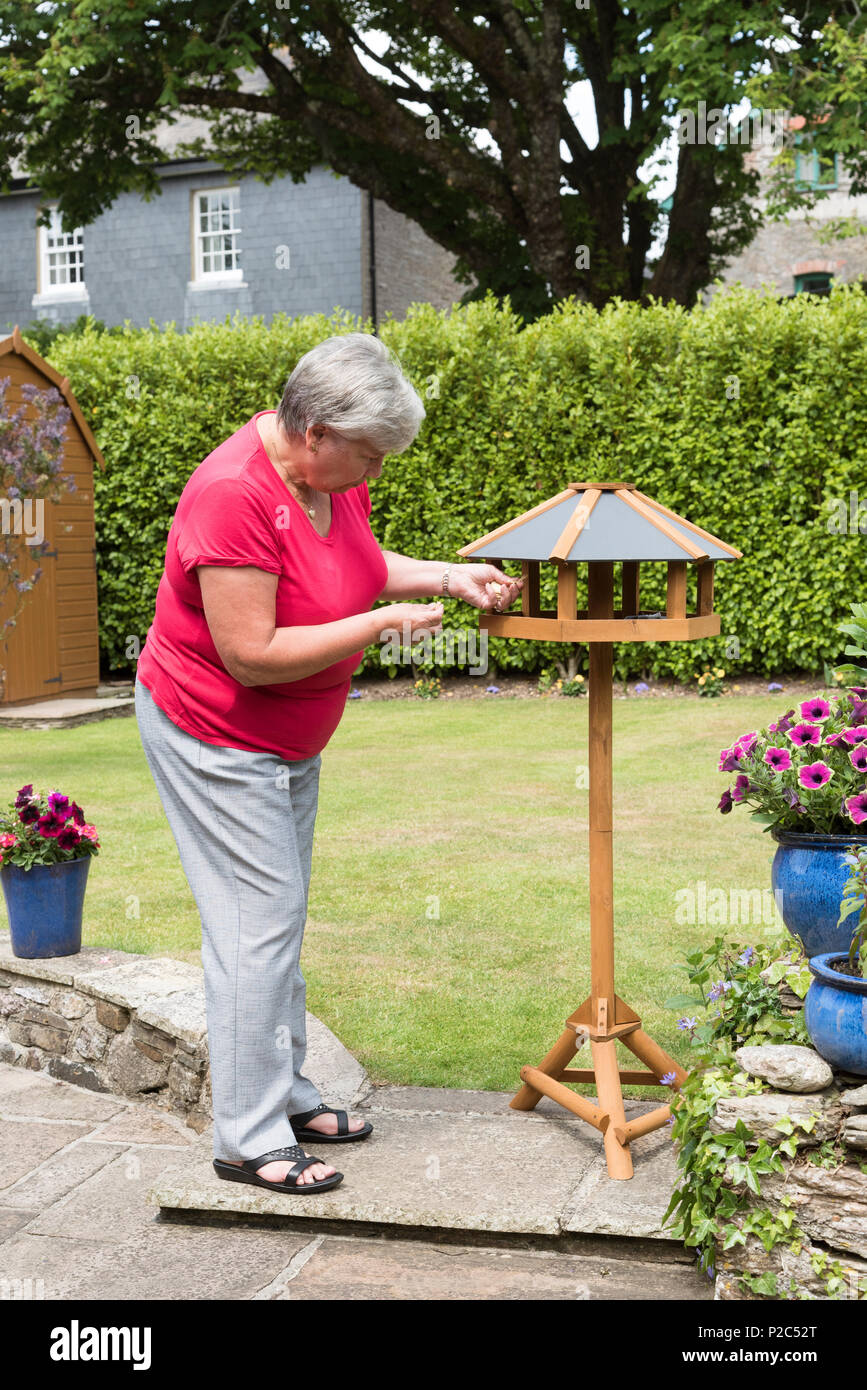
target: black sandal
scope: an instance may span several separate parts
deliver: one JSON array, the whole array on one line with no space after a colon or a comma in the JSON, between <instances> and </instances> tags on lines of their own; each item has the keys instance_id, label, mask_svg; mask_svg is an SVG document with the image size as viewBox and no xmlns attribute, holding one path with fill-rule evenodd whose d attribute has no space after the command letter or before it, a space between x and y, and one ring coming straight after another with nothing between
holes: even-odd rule
<instances>
[{"instance_id":1,"label":"black sandal","mask_svg":"<svg viewBox=\"0 0 867 1390\"><path fill-rule=\"evenodd\" d=\"M326 1178L309 1183L301 1183L299 1179L302 1172L311 1165L322 1162L318 1157L306 1155L300 1143L268 1152L254 1159L244 1160L240 1166L216 1159L212 1162L218 1177L228 1180L255 1184L279 1192L312 1192L336 1187L343 1181L343 1174L338 1172ZM280 1183L260 1177L256 1170L266 1162L290 1157L297 1160Z\"/></svg>"},{"instance_id":2,"label":"black sandal","mask_svg":"<svg viewBox=\"0 0 867 1390\"><path fill-rule=\"evenodd\" d=\"M366 1122L361 1130L349 1131L347 1111L335 1109L321 1103L310 1111L288 1117L296 1138L300 1140L309 1140L315 1143L340 1143L366 1139L373 1131L373 1126ZM305 1128L310 1119L316 1115L326 1113L336 1114L338 1121L337 1134L326 1134L314 1128Z\"/></svg>"}]
</instances>

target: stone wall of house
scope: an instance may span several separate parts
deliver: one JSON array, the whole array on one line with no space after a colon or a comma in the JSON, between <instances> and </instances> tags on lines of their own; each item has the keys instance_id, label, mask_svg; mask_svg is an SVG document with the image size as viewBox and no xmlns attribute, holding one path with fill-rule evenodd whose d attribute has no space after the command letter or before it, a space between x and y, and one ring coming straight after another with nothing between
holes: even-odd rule
<instances>
[{"instance_id":1,"label":"stone wall of house","mask_svg":"<svg viewBox=\"0 0 867 1390\"><path fill-rule=\"evenodd\" d=\"M336 306L357 314L361 312L361 193L353 184L322 166L315 167L302 184L285 177L267 185L251 177L233 180L211 165L179 164L166 168L160 196L147 203L136 194L123 194L84 231L86 298L34 306L32 300L37 290L37 216L40 198L36 191L0 198L0 234L5 252L0 262L0 326L28 323L38 317L66 323L88 312L109 325L175 322L182 329L197 319L222 319L228 314L258 315L331 313ZM192 199L195 191L237 182L240 188L241 261L244 279L239 286L209 289L193 288Z\"/></svg>"},{"instance_id":2,"label":"stone wall of house","mask_svg":"<svg viewBox=\"0 0 867 1390\"><path fill-rule=\"evenodd\" d=\"M374 228L377 318L381 322L389 313L401 320L412 302L421 301L440 309L448 308L459 300L468 287L453 277L454 256L429 238L419 225L379 200L374 201ZM369 267L369 211L368 194L361 193L363 315L371 314L371 297Z\"/></svg>"},{"instance_id":3,"label":"stone wall of house","mask_svg":"<svg viewBox=\"0 0 867 1390\"><path fill-rule=\"evenodd\" d=\"M749 1300L757 1297L741 1277L774 1274L783 1298L792 1279L802 1297L867 1299L867 1086L863 1079L832 1070L810 1048L780 1047L742 1048L736 1056L745 1072L773 1082L773 1088L758 1094L719 1100L709 1126L713 1133L732 1133L741 1121L752 1134L751 1146L763 1139L773 1146L783 1141L786 1116L792 1121L797 1151L794 1157L783 1156L783 1171L760 1178L761 1197L752 1196L743 1185L734 1189L750 1197L747 1212L761 1206L779 1213L784 1195L793 1205L795 1221L807 1237L795 1250L785 1243L777 1244L768 1252L757 1235L748 1234L745 1243L716 1251L715 1299L727 1301ZM827 1269L833 1262L839 1262L841 1285L833 1295L827 1291ZM788 1053L792 1064L781 1067ZM805 1078L804 1065L814 1071ZM735 1222L743 1226L743 1214Z\"/></svg>"},{"instance_id":4,"label":"stone wall of house","mask_svg":"<svg viewBox=\"0 0 867 1390\"><path fill-rule=\"evenodd\" d=\"M817 234L830 219L854 218L867 227L867 197L850 195L851 179L841 167L838 179L838 187L808 212L793 212L785 221L767 222L760 230L751 244L729 262L720 278L725 286L739 282L750 288L766 287L780 295L789 295L795 292L795 276L820 271L830 273L836 281L847 282L867 274L867 234L822 242ZM753 149L745 158L746 164L764 174L776 151L769 146ZM718 291L712 288L707 291L707 299ZM761 207L764 200L761 195L756 203Z\"/></svg>"}]
</instances>

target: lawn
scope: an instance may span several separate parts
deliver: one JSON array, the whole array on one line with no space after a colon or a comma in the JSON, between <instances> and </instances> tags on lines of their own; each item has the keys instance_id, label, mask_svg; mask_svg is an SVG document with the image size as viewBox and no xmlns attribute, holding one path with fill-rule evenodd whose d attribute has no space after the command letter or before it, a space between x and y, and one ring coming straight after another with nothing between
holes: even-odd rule
<instances>
[{"instance_id":1,"label":"lawn","mask_svg":"<svg viewBox=\"0 0 867 1390\"><path fill-rule=\"evenodd\" d=\"M323 1019L380 1082L489 1089L513 1089L522 1063L536 1064L557 1038L566 1017L589 993L587 809L587 706L584 700L491 697L487 700L351 702L323 761L308 924L302 958L309 1009ZM726 779L716 772L717 750L787 707L784 695L616 700L614 709L615 881L618 992L641 1015L645 1027L672 1055L686 1061L688 1049L664 1000L685 986L675 967L684 950L724 932L735 941L763 939L768 926L678 921L679 891L768 889L774 844L740 812L721 817L715 806ZM85 913L85 944L199 960L199 919L139 743L136 721L129 717L67 730L0 732L0 801L26 782L58 787L76 798L99 829L104 849L91 866Z\"/></svg>"}]
</instances>

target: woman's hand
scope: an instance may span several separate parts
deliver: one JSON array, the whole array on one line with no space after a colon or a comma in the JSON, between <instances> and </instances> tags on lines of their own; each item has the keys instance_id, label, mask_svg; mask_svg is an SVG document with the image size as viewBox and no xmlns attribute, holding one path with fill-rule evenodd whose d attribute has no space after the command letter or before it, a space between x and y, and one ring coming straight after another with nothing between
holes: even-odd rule
<instances>
[{"instance_id":1,"label":"woman's hand","mask_svg":"<svg viewBox=\"0 0 867 1390\"><path fill-rule=\"evenodd\" d=\"M442 630L443 605L440 601L427 604L405 602L386 605L373 611L373 615L380 624L381 630L392 628L402 631L405 623L409 623L412 636L426 632L438 632Z\"/></svg>"},{"instance_id":2,"label":"woman's hand","mask_svg":"<svg viewBox=\"0 0 867 1390\"><path fill-rule=\"evenodd\" d=\"M523 579L517 580L506 575L491 564L476 564L453 565L449 578L449 596L462 599L473 606L486 611L505 612L518 597L523 586Z\"/></svg>"}]
</instances>

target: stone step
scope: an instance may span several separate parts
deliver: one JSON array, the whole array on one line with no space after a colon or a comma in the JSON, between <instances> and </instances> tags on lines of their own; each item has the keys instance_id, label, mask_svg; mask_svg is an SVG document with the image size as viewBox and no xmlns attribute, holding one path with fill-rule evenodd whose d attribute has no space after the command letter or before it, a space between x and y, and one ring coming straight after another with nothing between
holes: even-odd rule
<instances>
[{"instance_id":1,"label":"stone step","mask_svg":"<svg viewBox=\"0 0 867 1390\"><path fill-rule=\"evenodd\" d=\"M0 728L31 729L45 729L70 727L114 717L128 717L134 715L134 699L129 693L114 696L90 697L63 697L14 706L0 707Z\"/></svg>"},{"instance_id":2,"label":"stone step","mask_svg":"<svg viewBox=\"0 0 867 1390\"><path fill-rule=\"evenodd\" d=\"M458 1239L461 1232L476 1239L529 1239L547 1245L599 1240L603 1247L643 1259L688 1264L692 1258L661 1224L677 1174L668 1130L655 1131L633 1143L634 1178L625 1182L609 1179L600 1137L545 1097L531 1113L508 1109L513 1092L483 1092L378 1086L354 1110L372 1123L375 1132L365 1141L347 1144L305 1143L305 1149L344 1173L344 1182L334 1190L296 1195L275 1193L256 1185L220 1180L200 1150L167 1168L150 1188L149 1197L168 1219L238 1221L351 1232L409 1234ZM626 1101L627 1118L655 1108L653 1102Z\"/></svg>"}]
</instances>

